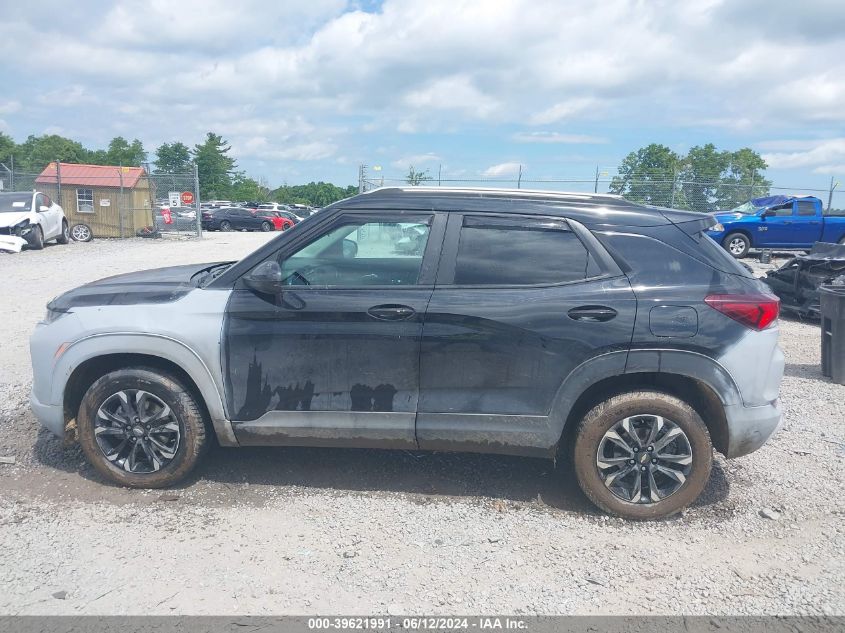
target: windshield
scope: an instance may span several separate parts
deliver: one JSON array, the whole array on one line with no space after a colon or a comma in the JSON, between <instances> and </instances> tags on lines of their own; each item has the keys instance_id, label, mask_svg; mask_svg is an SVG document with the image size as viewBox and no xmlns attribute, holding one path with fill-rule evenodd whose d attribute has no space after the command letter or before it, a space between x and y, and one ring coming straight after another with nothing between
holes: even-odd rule
<instances>
[{"instance_id":1,"label":"windshield","mask_svg":"<svg viewBox=\"0 0 845 633\"><path fill-rule=\"evenodd\" d=\"M737 213L745 215L754 215L763 208L754 205L749 201L731 210L732 213Z\"/></svg>"},{"instance_id":2,"label":"windshield","mask_svg":"<svg viewBox=\"0 0 845 633\"><path fill-rule=\"evenodd\" d=\"M31 210L32 202L32 194L27 194L23 195L19 194L0 194L0 212L16 212L14 213L28 212Z\"/></svg>"}]
</instances>

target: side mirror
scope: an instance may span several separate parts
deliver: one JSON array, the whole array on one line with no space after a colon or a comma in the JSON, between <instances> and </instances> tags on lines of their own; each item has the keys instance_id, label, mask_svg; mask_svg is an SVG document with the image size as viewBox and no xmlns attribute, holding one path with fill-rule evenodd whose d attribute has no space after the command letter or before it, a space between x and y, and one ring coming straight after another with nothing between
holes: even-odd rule
<instances>
[{"instance_id":1,"label":"side mirror","mask_svg":"<svg viewBox=\"0 0 845 633\"><path fill-rule=\"evenodd\" d=\"M771 217L776 215L775 211L770 209L765 211L761 214L761 219L766 219L767 217Z\"/></svg>"},{"instance_id":2,"label":"side mirror","mask_svg":"<svg viewBox=\"0 0 845 633\"><path fill-rule=\"evenodd\" d=\"M358 250L358 246L356 242L352 240L348 239L343 239L342 246L343 259L351 259L356 257Z\"/></svg>"},{"instance_id":3,"label":"side mirror","mask_svg":"<svg viewBox=\"0 0 845 633\"><path fill-rule=\"evenodd\" d=\"M39 208L39 212L47 212L51 209L48 206L42 205Z\"/></svg>"},{"instance_id":4,"label":"side mirror","mask_svg":"<svg viewBox=\"0 0 845 633\"><path fill-rule=\"evenodd\" d=\"M282 271L277 261L273 260L269 260L260 264L242 278L245 285L252 290L266 294L276 294L282 291L284 287L282 281Z\"/></svg>"}]
</instances>

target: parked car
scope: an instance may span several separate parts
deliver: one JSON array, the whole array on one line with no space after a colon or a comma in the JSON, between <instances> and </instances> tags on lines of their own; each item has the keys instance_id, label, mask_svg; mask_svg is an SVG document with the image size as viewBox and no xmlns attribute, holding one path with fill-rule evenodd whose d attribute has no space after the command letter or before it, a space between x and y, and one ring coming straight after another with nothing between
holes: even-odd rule
<instances>
[{"instance_id":1,"label":"parked car","mask_svg":"<svg viewBox=\"0 0 845 633\"><path fill-rule=\"evenodd\" d=\"M781 250L809 250L817 242L845 243L845 217L826 215L821 199L811 196L792 196L779 195L754 199L728 212L716 214L718 223L709 230L709 235L718 242L735 258L745 257L751 248L775 248Z\"/></svg>"},{"instance_id":2,"label":"parked car","mask_svg":"<svg viewBox=\"0 0 845 633\"><path fill-rule=\"evenodd\" d=\"M201 223L203 230L218 230L222 231L241 230L254 231L252 230L271 231L276 229L273 218L255 214L246 208L238 207L224 207L219 209L202 210Z\"/></svg>"},{"instance_id":3,"label":"parked car","mask_svg":"<svg viewBox=\"0 0 845 633\"><path fill-rule=\"evenodd\" d=\"M542 192L413 187L380 189L336 203L237 262L180 266L113 276L70 291L53 300L30 340L34 379L31 403L38 419L59 438L74 427L85 455L103 476L122 485L154 488L174 484L194 468L213 438L225 446L334 446L463 451L569 458L583 492L599 507L624 517L643 519L672 515L696 499L709 481L713 447L731 459L758 449L781 424L778 390L785 361L778 345L778 299L706 235L713 216L637 205L615 196ZM410 231L421 248L401 248Z\"/></svg>"},{"instance_id":4,"label":"parked car","mask_svg":"<svg viewBox=\"0 0 845 633\"><path fill-rule=\"evenodd\" d=\"M42 249L45 243L54 239L60 244L67 244L70 238L68 222L61 206L51 200L49 196L41 192L33 191L20 193L0 193L0 249L5 250L20 251L23 246L36 250Z\"/></svg>"}]
</instances>

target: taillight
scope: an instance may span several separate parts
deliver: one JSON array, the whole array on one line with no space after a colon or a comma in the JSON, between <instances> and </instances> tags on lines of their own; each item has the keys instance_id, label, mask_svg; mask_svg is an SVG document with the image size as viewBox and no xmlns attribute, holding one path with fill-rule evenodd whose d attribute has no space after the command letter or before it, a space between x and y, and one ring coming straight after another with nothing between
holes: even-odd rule
<instances>
[{"instance_id":1,"label":"taillight","mask_svg":"<svg viewBox=\"0 0 845 633\"><path fill-rule=\"evenodd\" d=\"M743 294L737 295L728 294L724 295L710 295L705 298L705 302L711 307L750 328L758 330L765 329L774 323L778 318L780 302L779 298L773 295L765 294Z\"/></svg>"}]
</instances>

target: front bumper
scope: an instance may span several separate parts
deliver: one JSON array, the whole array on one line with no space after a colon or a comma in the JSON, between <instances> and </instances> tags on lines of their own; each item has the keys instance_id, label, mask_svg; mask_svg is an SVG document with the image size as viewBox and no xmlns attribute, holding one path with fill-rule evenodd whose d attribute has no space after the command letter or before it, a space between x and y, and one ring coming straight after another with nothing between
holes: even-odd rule
<instances>
[{"instance_id":1,"label":"front bumper","mask_svg":"<svg viewBox=\"0 0 845 633\"><path fill-rule=\"evenodd\" d=\"M749 407L739 404L725 406L725 410L728 428L728 443L726 457L731 458L743 456L757 450L773 435L780 429L783 423L783 418L779 399L765 405Z\"/></svg>"},{"instance_id":2,"label":"front bumper","mask_svg":"<svg viewBox=\"0 0 845 633\"><path fill-rule=\"evenodd\" d=\"M39 401L33 391L30 396L30 404L32 410L39 422L55 435L63 440L65 433L65 423L63 407L62 405L45 404Z\"/></svg>"}]
</instances>

